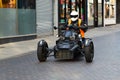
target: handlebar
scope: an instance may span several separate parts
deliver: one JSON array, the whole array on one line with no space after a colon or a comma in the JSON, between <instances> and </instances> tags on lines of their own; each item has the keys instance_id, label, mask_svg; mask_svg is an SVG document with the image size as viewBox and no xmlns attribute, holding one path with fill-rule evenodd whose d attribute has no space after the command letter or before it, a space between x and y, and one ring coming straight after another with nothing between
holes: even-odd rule
<instances>
[{"instance_id":1,"label":"handlebar","mask_svg":"<svg viewBox=\"0 0 120 80\"><path fill-rule=\"evenodd\" d=\"M69 29L73 29L77 30L81 28L77 26L68 26Z\"/></svg>"},{"instance_id":2,"label":"handlebar","mask_svg":"<svg viewBox=\"0 0 120 80\"><path fill-rule=\"evenodd\" d=\"M81 29L85 31L83 32L86 32L88 28L87 26L83 26L77 27L79 26L75 26L69 25L71 26L64 26L60 27L61 30L72 29L76 30L80 30Z\"/></svg>"}]
</instances>

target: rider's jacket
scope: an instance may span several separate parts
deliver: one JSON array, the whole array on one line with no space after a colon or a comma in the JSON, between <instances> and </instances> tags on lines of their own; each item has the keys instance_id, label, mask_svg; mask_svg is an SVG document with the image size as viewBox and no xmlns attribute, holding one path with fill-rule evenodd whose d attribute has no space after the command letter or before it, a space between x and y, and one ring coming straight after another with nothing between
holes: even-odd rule
<instances>
[{"instance_id":1,"label":"rider's jacket","mask_svg":"<svg viewBox=\"0 0 120 80\"><path fill-rule=\"evenodd\" d=\"M69 18L67 24L68 22L68 26L73 25L71 26L76 26L80 27L82 23L82 21L83 20L79 19L75 22L71 22L73 21L70 19ZM83 39L85 36L84 32L85 34L85 32L81 29L80 28L80 33Z\"/></svg>"},{"instance_id":2,"label":"rider's jacket","mask_svg":"<svg viewBox=\"0 0 120 80\"><path fill-rule=\"evenodd\" d=\"M71 25L72 23L72 25L80 27L82 22L82 21L83 20L79 19L75 22L73 23L71 19L68 19L68 25Z\"/></svg>"}]
</instances>

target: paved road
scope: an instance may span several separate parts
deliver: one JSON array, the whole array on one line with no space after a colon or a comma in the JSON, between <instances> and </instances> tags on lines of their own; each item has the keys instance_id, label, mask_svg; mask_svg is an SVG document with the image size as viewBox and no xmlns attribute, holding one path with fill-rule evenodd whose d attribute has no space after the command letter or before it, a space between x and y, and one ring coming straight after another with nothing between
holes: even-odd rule
<instances>
[{"instance_id":1,"label":"paved road","mask_svg":"<svg viewBox=\"0 0 120 80\"><path fill-rule=\"evenodd\" d=\"M3 59L0 60L0 80L120 80L120 44L119 46L120 40L120 32L114 32L112 33L108 33L105 35L97 36L93 37L93 39L95 47L95 55L93 63L89 63L91 64L85 62L84 58L79 59L81 60L75 61L64 61L66 60L61 61L55 60L53 56L49 57L47 61L42 63L39 63L37 59L36 52L36 50L31 50L31 52L25 53L23 55L9 58ZM52 39L52 37L50 41L51 43ZM26 49L28 49L27 47ZM52 47L52 44L51 45Z\"/></svg>"}]
</instances>

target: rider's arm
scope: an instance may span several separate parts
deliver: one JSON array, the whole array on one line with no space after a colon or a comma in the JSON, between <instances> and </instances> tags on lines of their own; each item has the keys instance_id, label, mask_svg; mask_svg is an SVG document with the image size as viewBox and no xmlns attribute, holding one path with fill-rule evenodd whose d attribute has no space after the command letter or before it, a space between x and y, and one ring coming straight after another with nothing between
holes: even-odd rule
<instances>
[{"instance_id":1,"label":"rider's arm","mask_svg":"<svg viewBox=\"0 0 120 80\"><path fill-rule=\"evenodd\" d=\"M87 22L82 21L81 25L81 29L85 32L87 31L88 27L86 23Z\"/></svg>"},{"instance_id":2,"label":"rider's arm","mask_svg":"<svg viewBox=\"0 0 120 80\"><path fill-rule=\"evenodd\" d=\"M65 25L61 26L60 27L61 30L65 30L68 26L68 20L66 20Z\"/></svg>"},{"instance_id":3,"label":"rider's arm","mask_svg":"<svg viewBox=\"0 0 120 80\"><path fill-rule=\"evenodd\" d=\"M81 24L81 26L87 26L86 22L84 21L82 21Z\"/></svg>"}]
</instances>

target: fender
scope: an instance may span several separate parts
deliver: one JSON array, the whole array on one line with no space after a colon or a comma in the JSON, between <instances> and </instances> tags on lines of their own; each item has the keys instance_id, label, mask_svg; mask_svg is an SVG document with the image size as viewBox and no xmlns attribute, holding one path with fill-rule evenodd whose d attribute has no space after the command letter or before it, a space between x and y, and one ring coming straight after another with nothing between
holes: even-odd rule
<instances>
[{"instance_id":1,"label":"fender","mask_svg":"<svg viewBox=\"0 0 120 80\"><path fill-rule=\"evenodd\" d=\"M88 45L92 42L93 44L92 39L88 38L86 38L85 41L85 47L90 46Z\"/></svg>"},{"instance_id":2,"label":"fender","mask_svg":"<svg viewBox=\"0 0 120 80\"><path fill-rule=\"evenodd\" d=\"M41 40L38 42L38 46L43 46L41 47L45 46L48 47L48 45L46 41L45 40Z\"/></svg>"}]
</instances>

